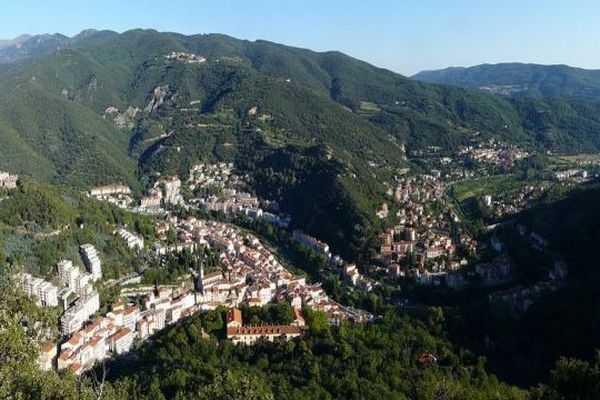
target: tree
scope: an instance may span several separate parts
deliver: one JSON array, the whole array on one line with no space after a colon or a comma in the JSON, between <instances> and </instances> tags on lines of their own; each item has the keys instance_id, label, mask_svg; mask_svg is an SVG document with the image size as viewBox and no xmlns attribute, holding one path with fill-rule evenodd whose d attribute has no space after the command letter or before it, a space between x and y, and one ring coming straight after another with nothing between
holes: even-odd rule
<instances>
[{"instance_id":1,"label":"tree","mask_svg":"<svg viewBox=\"0 0 600 400\"><path fill-rule=\"evenodd\" d=\"M226 371L218 374L213 381L213 382L203 387L198 391L197 396L198 400L272 400L274 397L267 385L258 377L230 371Z\"/></svg>"}]
</instances>

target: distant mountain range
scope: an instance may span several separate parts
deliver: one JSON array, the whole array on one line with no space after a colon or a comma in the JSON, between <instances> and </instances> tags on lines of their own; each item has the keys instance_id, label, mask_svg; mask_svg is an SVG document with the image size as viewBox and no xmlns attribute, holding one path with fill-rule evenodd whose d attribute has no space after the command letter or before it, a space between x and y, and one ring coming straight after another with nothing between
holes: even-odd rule
<instances>
[{"instance_id":1,"label":"distant mountain range","mask_svg":"<svg viewBox=\"0 0 600 400\"><path fill-rule=\"evenodd\" d=\"M26 35L21 35L14 39L10 40L0 40L0 64L8 64L31 58L40 57L64 48L83 45L86 46L98 42L116 35L116 32L108 31L99 31L92 29L88 29L70 38L61 34Z\"/></svg>"},{"instance_id":2,"label":"distant mountain range","mask_svg":"<svg viewBox=\"0 0 600 400\"><path fill-rule=\"evenodd\" d=\"M491 93L517 97L572 98L590 100L600 100L600 70L589 70L562 65L548 65L513 63L503 63L501 64L484 64L467 68L453 67L440 70L423 71L413 76L412 78L423 82L452 85L483 90Z\"/></svg>"}]
</instances>

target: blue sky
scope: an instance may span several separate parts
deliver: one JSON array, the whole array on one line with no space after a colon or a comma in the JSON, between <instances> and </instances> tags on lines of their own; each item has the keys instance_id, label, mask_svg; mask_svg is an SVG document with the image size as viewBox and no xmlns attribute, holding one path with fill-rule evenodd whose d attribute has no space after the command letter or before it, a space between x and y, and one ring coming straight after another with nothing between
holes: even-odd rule
<instances>
[{"instance_id":1,"label":"blue sky","mask_svg":"<svg viewBox=\"0 0 600 400\"><path fill-rule=\"evenodd\" d=\"M339 50L377 65L408 75L427 69L513 61L549 64L560 63L587 68L600 68L600 0L316 0L161 0L108 0L98 1L74 0L24 0L18 1L6 0L0 4L0 38L11 38L23 33L61 33L72 35L86 28L111 29L119 32L140 27L191 34L217 32L252 40L259 38L321 51Z\"/></svg>"}]
</instances>

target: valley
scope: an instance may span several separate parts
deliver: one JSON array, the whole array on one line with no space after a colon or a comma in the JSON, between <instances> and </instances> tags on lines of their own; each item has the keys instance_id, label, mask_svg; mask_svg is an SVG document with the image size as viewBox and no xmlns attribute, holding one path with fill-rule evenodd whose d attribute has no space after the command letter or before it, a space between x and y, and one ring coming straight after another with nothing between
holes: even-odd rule
<instances>
[{"instance_id":1,"label":"valley","mask_svg":"<svg viewBox=\"0 0 600 400\"><path fill-rule=\"evenodd\" d=\"M507 82L480 78L478 71L427 72L411 79L337 52L316 52L260 40L250 41L217 34L189 35L138 29L121 33L88 30L71 38L55 35L29 39L0 44L0 103L0 190L0 272L5 296L0 299L0 338L10 339L23 358L2 357L17 352L0 344L0 360L18 371L18 383L52 397L60 389L75 398L92 398L99 389L106 398L230 398L232 386L253 398L545 398L558 371L568 370L564 356L591 360L599 340L595 309L595 254L599 165L598 108L594 95L566 87L565 92L509 76ZM595 80L591 71L576 75L583 80Z\"/></svg>"}]
</instances>

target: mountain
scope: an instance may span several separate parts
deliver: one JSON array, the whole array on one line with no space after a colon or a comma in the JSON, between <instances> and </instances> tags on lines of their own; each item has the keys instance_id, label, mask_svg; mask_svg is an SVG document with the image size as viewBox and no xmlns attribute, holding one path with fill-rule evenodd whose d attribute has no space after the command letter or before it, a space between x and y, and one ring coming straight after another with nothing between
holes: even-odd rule
<instances>
[{"instance_id":1,"label":"mountain","mask_svg":"<svg viewBox=\"0 0 600 400\"><path fill-rule=\"evenodd\" d=\"M0 40L0 50L1 50L10 46L17 45L18 45L30 39L32 35L23 34L13 39L7 40Z\"/></svg>"},{"instance_id":2,"label":"mountain","mask_svg":"<svg viewBox=\"0 0 600 400\"><path fill-rule=\"evenodd\" d=\"M85 46L102 41L118 34L111 31L100 31L88 29L70 38L62 34L22 35L12 40L0 40L0 64L8 64L28 59L47 55L66 47L77 46Z\"/></svg>"},{"instance_id":3,"label":"mountain","mask_svg":"<svg viewBox=\"0 0 600 400\"><path fill-rule=\"evenodd\" d=\"M600 70L589 70L562 65L548 65L513 63L503 63L499 64L483 64L467 68L453 67L441 70L423 71L413 76L413 79L429 83L446 84L470 88L480 89L491 93L517 97L570 98L589 100L600 100Z\"/></svg>"},{"instance_id":4,"label":"mountain","mask_svg":"<svg viewBox=\"0 0 600 400\"><path fill-rule=\"evenodd\" d=\"M336 52L319 53L263 41L249 42L217 34L188 36L145 30L136 30L94 41L98 33L46 55L0 70L0 133L8 150L0 156L0 167L51 182L83 187L120 180L138 187L137 175L146 183L156 173L178 173L185 177L192 163L219 159L232 161L252 175L257 192L280 202L304 228L327 240L344 255L356 255L365 234L359 230L378 225L373 210L386 200L384 183L406 165L404 148L431 145L451 146L468 141L474 132L521 142L529 140L514 109L503 99L457 88L426 85ZM199 55L205 62L167 59L174 52Z\"/></svg>"},{"instance_id":5,"label":"mountain","mask_svg":"<svg viewBox=\"0 0 600 400\"><path fill-rule=\"evenodd\" d=\"M492 138L529 147L568 151L599 150L600 104L571 101L523 100L516 102L474 90L418 82L337 52L319 53L260 40L252 42L216 34L187 36L144 29L122 33L87 31L71 39L59 35L27 40L30 46L38 42L41 46L25 55L26 59L0 68L0 135L5 151L0 154L0 168L49 182L84 188L92 185L122 181L137 189L152 182L157 173L186 176L192 164L202 161L227 160L251 176L255 189L266 198L277 200L301 227L326 240L344 256L357 257L364 246L365 230L377 230L380 223L373 211L387 199L385 182L407 165L406 151L427 146L455 147L476 137Z\"/></svg>"}]
</instances>

